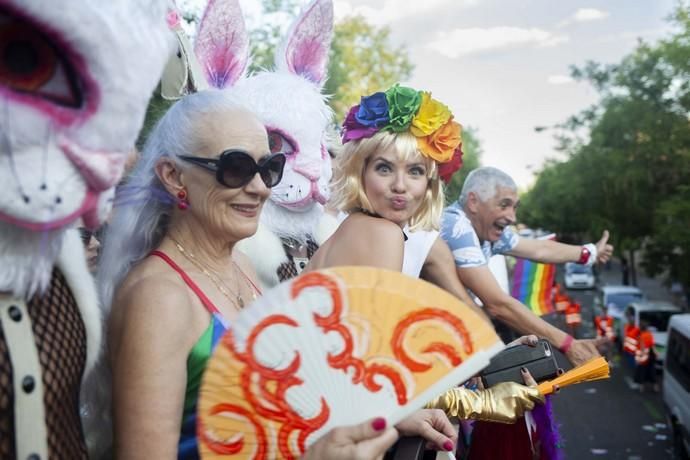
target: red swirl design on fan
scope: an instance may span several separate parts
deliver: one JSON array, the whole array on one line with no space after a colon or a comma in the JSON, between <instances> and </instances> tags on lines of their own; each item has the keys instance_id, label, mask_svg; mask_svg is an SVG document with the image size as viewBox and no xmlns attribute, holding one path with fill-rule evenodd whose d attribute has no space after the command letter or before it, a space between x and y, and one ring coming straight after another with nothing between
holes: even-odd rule
<instances>
[{"instance_id":1,"label":"red swirl design on fan","mask_svg":"<svg viewBox=\"0 0 690 460\"><path fill-rule=\"evenodd\" d=\"M274 326L300 328L298 321L286 315L274 314L263 318L248 335L244 352L239 350L231 330L224 335L219 346L225 347L238 362L242 363L234 377L239 380L243 401L235 404L221 403L210 408L209 415L224 413L234 414L251 426L258 446L253 458L259 460L267 459L269 455L290 459L296 458L306 450L306 442L310 435L324 426L330 417L330 407L323 397L320 398L321 407L317 415L308 419L302 417L287 403L287 393L290 388L304 384L298 373L303 361L299 350L294 350L294 357L282 368L267 367L258 360L255 348L262 334ZM396 326L390 344L399 366L366 361L354 355L355 340L348 324L343 322L344 306L343 290L335 277L316 272L303 275L292 282L290 294L294 300L305 290L313 288L326 289L330 299L330 311L325 314L313 313L313 321L325 334L335 332L342 338L343 350L327 356L328 365L334 369L352 373L352 383L375 393L383 389L381 378L391 382L398 403L403 406L408 400L408 390L403 374L405 366L412 373L424 372L433 366L427 363L418 361L409 356L404 346L405 337L412 325L424 321L442 321L462 338L465 354L472 354L473 346L463 322L446 310L429 307L408 314ZM239 454L245 447L245 439L251 432L239 432L228 441L218 441L219 436L213 436L209 427L204 428L199 421L199 439L215 453L225 455ZM448 343L432 342L420 352L442 354L454 365L462 364L462 359L456 347ZM278 452L271 452L269 446L272 442L275 436ZM271 423L273 428L267 431Z\"/></svg>"},{"instance_id":2,"label":"red swirl design on fan","mask_svg":"<svg viewBox=\"0 0 690 460\"><path fill-rule=\"evenodd\" d=\"M245 400L250 406L250 411L234 404L218 404L212 407L209 414L214 415L223 412L233 413L245 418L253 428L259 448L253 458L257 460L267 459L267 440L265 432L257 417L278 423L280 427L277 438L278 448L282 458L295 459L306 450L306 439L326 423L330 415L330 410L325 400L321 397L321 409L315 417L308 419L303 418L293 410L287 402L285 394L290 387L302 384L302 380L295 375L299 370L301 363L299 352L295 352L295 358L283 369L268 368L257 361L254 351L255 344L261 334L269 328L278 325L297 327L300 325L293 319L284 315L272 315L263 319L252 331L248 337L246 350L243 354L237 350L232 332L228 331L221 340L220 346L226 347L235 358L245 364L240 374L240 385ZM214 441L209 435L207 430L199 428L199 436L213 452L228 455L239 453L244 445L244 433L240 439L230 442ZM300 452L294 452L289 445L294 433L297 433L297 447Z\"/></svg>"},{"instance_id":3,"label":"red swirl design on fan","mask_svg":"<svg viewBox=\"0 0 690 460\"><path fill-rule=\"evenodd\" d=\"M210 411L210 415L216 415L225 412L233 413L246 419L253 427L255 431L257 439L257 451L255 455L256 459L266 459L266 434L261 424L251 412L237 405L226 403L222 403L214 406ZM210 437L200 418L197 427L197 435L201 440L212 452L222 455L232 455L241 452L244 446L244 437L234 441L218 441Z\"/></svg>"},{"instance_id":4,"label":"red swirl design on fan","mask_svg":"<svg viewBox=\"0 0 690 460\"><path fill-rule=\"evenodd\" d=\"M473 346L470 335L467 330L462 320L446 310L430 307L409 314L398 323L391 339L391 346L394 351L396 358L401 362L410 370L414 372L424 372L431 368L431 364L426 363L415 360L409 356L404 346L405 337L411 326L419 322L429 320L441 321L448 324L452 329L462 337L465 353L470 355L473 351ZM433 342L427 346L421 351L424 353L439 353L446 356L453 366L458 366L463 362L455 347L449 344L438 342Z\"/></svg>"},{"instance_id":5,"label":"red swirl design on fan","mask_svg":"<svg viewBox=\"0 0 690 460\"><path fill-rule=\"evenodd\" d=\"M366 389L372 392L378 392L383 387L375 381L375 376L382 376L392 383L398 403L402 405L407 402L407 391L405 383L399 371L391 366L380 364L368 364L353 355L354 341L351 333L347 326L341 322L343 306L341 290L336 280L324 273L312 272L299 277L292 285L292 297L296 298L305 289L312 287L326 288L329 292L333 303L332 312L326 316L314 315L315 322L326 332L336 332L340 334L344 343L344 350L337 355L329 355L328 360L332 368L347 371L349 367L354 369L353 384L362 383Z\"/></svg>"}]
</instances>

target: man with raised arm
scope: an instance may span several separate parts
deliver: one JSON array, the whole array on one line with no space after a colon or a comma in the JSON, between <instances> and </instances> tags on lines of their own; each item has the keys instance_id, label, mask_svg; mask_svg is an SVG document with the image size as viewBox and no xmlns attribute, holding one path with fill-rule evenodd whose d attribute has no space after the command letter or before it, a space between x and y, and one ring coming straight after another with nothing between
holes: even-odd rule
<instances>
[{"instance_id":1,"label":"man with raised arm","mask_svg":"<svg viewBox=\"0 0 690 460\"><path fill-rule=\"evenodd\" d=\"M494 254L506 254L545 263L557 263L574 262L591 265L597 262L606 262L611 256L613 247L608 243L608 231L604 231L601 239L595 244L590 243L582 246L564 244L553 241L521 238L508 227L516 222L516 212L519 202L516 183L505 173L493 167L482 167L471 172L466 179L458 201L445 209L443 214L441 234L452 250L458 275L463 284L481 300L490 315L522 334L534 334L546 338L563 352L574 365L578 365L598 355L596 340L577 340L534 314L531 310L501 289L488 267L488 259Z\"/></svg>"}]
</instances>

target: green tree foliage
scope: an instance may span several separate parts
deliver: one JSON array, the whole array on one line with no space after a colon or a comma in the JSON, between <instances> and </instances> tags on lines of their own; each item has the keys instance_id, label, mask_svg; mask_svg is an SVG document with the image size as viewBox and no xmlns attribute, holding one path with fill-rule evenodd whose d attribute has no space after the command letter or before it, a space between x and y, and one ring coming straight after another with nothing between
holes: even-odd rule
<instances>
[{"instance_id":1,"label":"green tree foliage","mask_svg":"<svg viewBox=\"0 0 690 460\"><path fill-rule=\"evenodd\" d=\"M685 1L679 3L672 17L676 30L670 37L653 44L640 42L634 51L616 64L607 66L591 62L571 72L574 77L591 83L600 94L600 101L594 106L571 118L559 127L560 146L567 156L566 161L551 161L544 166L534 186L522 199L521 217L529 225L553 229L558 232L592 238L605 228L611 230L617 250L645 249L643 264L651 275L667 271L674 277L681 277L686 286L690 286L690 229L689 224L690 142L690 9Z\"/></svg>"},{"instance_id":2,"label":"green tree foliage","mask_svg":"<svg viewBox=\"0 0 690 460\"><path fill-rule=\"evenodd\" d=\"M274 53L275 49L282 39L286 32L290 21L299 14L300 4L297 0L262 0L263 19L260 24L249 31L252 60L248 70L250 74L258 71L274 69Z\"/></svg>"},{"instance_id":3,"label":"green tree foliage","mask_svg":"<svg viewBox=\"0 0 690 460\"><path fill-rule=\"evenodd\" d=\"M329 59L329 77L324 89L325 93L331 95L329 103L334 111L337 121L341 123L348 109L359 101L360 96L386 89L396 82L408 79L412 73L413 67L408 58L407 50L403 47L394 47L390 42L390 30L386 27L377 27L370 24L362 16L350 16L335 24L334 37Z\"/></svg>"},{"instance_id":4,"label":"green tree foliage","mask_svg":"<svg viewBox=\"0 0 690 460\"><path fill-rule=\"evenodd\" d=\"M413 67L409 60L406 48L402 46L396 47L390 43L390 30L386 27L378 27L369 23L361 16L349 16L334 25L334 36L329 56L328 80L325 85L324 93L330 95L329 104L333 110L338 123L342 121L349 107L357 103L361 96L389 87L395 82L408 79L412 73ZM249 70L252 72L264 69L273 69L273 52L287 31L287 26L293 17L297 15L301 4L294 0L263 0L263 11L266 16L281 19L277 21L267 21L250 32L253 61Z\"/></svg>"},{"instance_id":5,"label":"green tree foliage","mask_svg":"<svg viewBox=\"0 0 690 460\"><path fill-rule=\"evenodd\" d=\"M458 199L464 180L471 171L481 166L481 160L482 150L476 129L471 127L463 128L462 137L463 163L462 168L454 174L451 180L445 188L446 203L450 204Z\"/></svg>"},{"instance_id":6,"label":"green tree foliage","mask_svg":"<svg viewBox=\"0 0 690 460\"><path fill-rule=\"evenodd\" d=\"M158 121L172 105L174 101L167 100L162 97L160 91L160 86L158 86L152 95L148 105L143 125L137 140L136 145L139 150L142 150L150 132Z\"/></svg>"}]
</instances>

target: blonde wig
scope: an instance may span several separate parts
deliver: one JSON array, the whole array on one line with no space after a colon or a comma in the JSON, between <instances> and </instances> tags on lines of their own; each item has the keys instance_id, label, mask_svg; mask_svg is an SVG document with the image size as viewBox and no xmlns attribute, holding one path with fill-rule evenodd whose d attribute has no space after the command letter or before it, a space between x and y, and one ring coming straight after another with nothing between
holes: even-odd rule
<instances>
[{"instance_id":1,"label":"blonde wig","mask_svg":"<svg viewBox=\"0 0 690 460\"><path fill-rule=\"evenodd\" d=\"M336 158L332 186L331 207L347 213L362 209L373 213L374 211L364 189L363 178L365 169L370 159L375 152L394 148L398 159L403 161L418 160L424 163L428 180L426 194L417 212L413 215L408 223L410 230L439 230L440 220L444 204L444 196L442 183L438 175L437 162L419 153L416 137L408 132L395 133L382 130L371 137L350 141L343 146L342 151Z\"/></svg>"}]
</instances>

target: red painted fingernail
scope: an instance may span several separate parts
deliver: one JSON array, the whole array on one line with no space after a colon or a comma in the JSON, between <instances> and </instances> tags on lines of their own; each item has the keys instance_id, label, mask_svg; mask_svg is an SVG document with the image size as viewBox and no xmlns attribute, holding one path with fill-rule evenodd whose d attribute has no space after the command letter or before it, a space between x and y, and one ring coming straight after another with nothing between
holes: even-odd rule
<instances>
[{"instance_id":1,"label":"red painted fingernail","mask_svg":"<svg viewBox=\"0 0 690 460\"><path fill-rule=\"evenodd\" d=\"M450 441L446 441L443 445L444 450L448 451L452 451L454 446L452 442Z\"/></svg>"},{"instance_id":2,"label":"red painted fingernail","mask_svg":"<svg viewBox=\"0 0 690 460\"><path fill-rule=\"evenodd\" d=\"M372 426L375 431L381 431L385 429L386 427L386 420L383 418L379 417L379 418L374 419L372 423Z\"/></svg>"}]
</instances>

